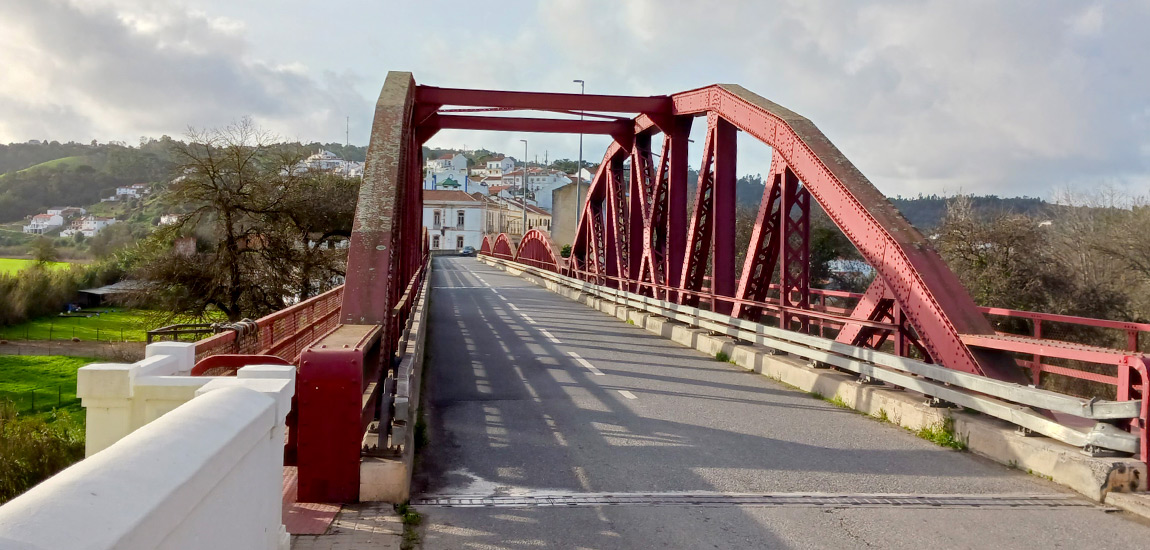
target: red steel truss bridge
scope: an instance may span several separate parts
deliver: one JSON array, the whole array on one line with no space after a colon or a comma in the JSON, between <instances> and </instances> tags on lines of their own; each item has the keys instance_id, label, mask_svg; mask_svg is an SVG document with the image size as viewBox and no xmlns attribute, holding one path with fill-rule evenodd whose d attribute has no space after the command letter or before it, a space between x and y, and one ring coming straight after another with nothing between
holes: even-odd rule
<instances>
[{"instance_id":1,"label":"red steel truss bridge","mask_svg":"<svg viewBox=\"0 0 1150 550\"><path fill-rule=\"evenodd\" d=\"M422 144L442 129L599 134L613 138L585 197L569 257L563 258L547 233L537 228L520 235L494 234L484 238L481 256L552 284L702 327L744 343L759 344L860 376L860 380L904 387L1014 423L1020 430L1041 434L1097 454L1111 453L1147 461L1147 361L1138 340L1150 325L979 307L926 239L811 121L738 85L720 84L662 96L642 97L452 89L417 84L410 73L391 72L379 96L350 246L346 283L340 288L258 321L251 330L226 332L198 343L199 372L267 361L267 354L298 366L299 382L286 455L299 466L299 499L316 502L356 501L363 455L393 453L410 442L410 408L419 395L411 375L413 306L426 295L429 269L428 241L422 219ZM810 287L810 235L812 210L825 212L875 271L874 283L862 294ZM743 262L736 263L737 134L741 132L772 152L770 171ZM1075 343L1070 335L1083 327L1119 342L1110 348ZM1052 380L1083 381L1096 395L1076 395L1045 389ZM698 125L706 128L701 158L688 158L688 137ZM700 168L689 197L688 163ZM1025 331L999 332L1005 321Z\"/></svg>"}]
</instances>

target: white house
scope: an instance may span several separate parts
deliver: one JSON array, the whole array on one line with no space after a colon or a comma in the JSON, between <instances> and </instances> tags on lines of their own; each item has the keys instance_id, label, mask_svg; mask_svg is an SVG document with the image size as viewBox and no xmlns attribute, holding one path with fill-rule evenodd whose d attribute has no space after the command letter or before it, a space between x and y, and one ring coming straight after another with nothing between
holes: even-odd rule
<instances>
[{"instance_id":1,"label":"white house","mask_svg":"<svg viewBox=\"0 0 1150 550\"><path fill-rule=\"evenodd\" d=\"M65 218L70 218L79 215L83 215L87 213L86 209L79 207L54 207L49 209L45 212L50 215L59 215Z\"/></svg>"},{"instance_id":2,"label":"white house","mask_svg":"<svg viewBox=\"0 0 1150 550\"><path fill-rule=\"evenodd\" d=\"M527 175L527 182L528 200L535 200L537 206L546 210L551 210L551 193L556 189L573 181L567 174L561 171L538 168L529 168ZM500 184L510 187L511 193L517 196L522 193L523 181L523 170L519 169L504 174Z\"/></svg>"},{"instance_id":3,"label":"white house","mask_svg":"<svg viewBox=\"0 0 1150 550\"><path fill-rule=\"evenodd\" d=\"M180 215L176 214L165 214L160 217L159 225L171 225L176 223L180 220Z\"/></svg>"},{"instance_id":4,"label":"white house","mask_svg":"<svg viewBox=\"0 0 1150 550\"><path fill-rule=\"evenodd\" d=\"M116 200L123 200L127 198L139 198L150 193L150 191L147 184L142 183L138 183L127 186L117 187L116 190Z\"/></svg>"},{"instance_id":5,"label":"white house","mask_svg":"<svg viewBox=\"0 0 1150 550\"><path fill-rule=\"evenodd\" d=\"M362 177L365 163L356 161L348 161L329 151L321 149L299 163L295 168L298 172L317 171L330 172L348 177Z\"/></svg>"},{"instance_id":6,"label":"white house","mask_svg":"<svg viewBox=\"0 0 1150 550\"><path fill-rule=\"evenodd\" d=\"M426 167L431 170L467 170L467 158L463 154L457 153L446 153L441 155L436 159L430 160L426 162Z\"/></svg>"},{"instance_id":7,"label":"white house","mask_svg":"<svg viewBox=\"0 0 1150 550\"><path fill-rule=\"evenodd\" d=\"M457 153L448 153L425 163L424 180L423 189L428 190L435 190L439 189L468 191L471 183L471 175L467 165L467 159L464 155Z\"/></svg>"},{"instance_id":8,"label":"white house","mask_svg":"<svg viewBox=\"0 0 1150 550\"><path fill-rule=\"evenodd\" d=\"M29 225L23 226L23 232L30 234L42 234L55 228L63 226L65 220L63 216L58 213L54 214L44 213L46 214L38 214L33 216Z\"/></svg>"},{"instance_id":9,"label":"white house","mask_svg":"<svg viewBox=\"0 0 1150 550\"><path fill-rule=\"evenodd\" d=\"M500 175L513 169L515 165L514 160L503 156L501 156L496 158L490 159L486 162L486 175L493 176Z\"/></svg>"},{"instance_id":10,"label":"white house","mask_svg":"<svg viewBox=\"0 0 1150 550\"><path fill-rule=\"evenodd\" d=\"M106 227L117 222L115 218L102 217L89 215L81 218L73 222L70 229L61 232L61 236L67 237L78 233L82 234L86 237L93 237Z\"/></svg>"},{"instance_id":11,"label":"white house","mask_svg":"<svg viewBox=\"0 0 1150 550\"><path fill-rule=\"evenodd\" d=\"M470 246L478 250L482 243L483 234L482 229L484 218L484 201L461 190L423 190L423 223L429 232L431 250L458 250L466 246Z\"/></svg>"}]
</instances>

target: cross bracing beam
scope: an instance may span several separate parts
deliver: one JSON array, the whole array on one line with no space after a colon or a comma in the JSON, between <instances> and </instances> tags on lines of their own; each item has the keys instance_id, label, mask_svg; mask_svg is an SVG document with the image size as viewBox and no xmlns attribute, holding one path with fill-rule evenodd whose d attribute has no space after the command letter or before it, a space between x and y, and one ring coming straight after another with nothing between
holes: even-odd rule
<instances>
[{"instance_id":1,"label":"cross bracing beam","mask_svg":"<svg viewBox=\"0 0 1150 550\"><path fill-rule=\"evenodd\" d=\"M633 113L668 112L671 107L670 97L666 96L651 96L647 97L611 95L529 92L444 88L430 86L418 86L416 101L425 104L512 109L539 110L598 111L602 112Z\"/></svg>"}]
</instances>

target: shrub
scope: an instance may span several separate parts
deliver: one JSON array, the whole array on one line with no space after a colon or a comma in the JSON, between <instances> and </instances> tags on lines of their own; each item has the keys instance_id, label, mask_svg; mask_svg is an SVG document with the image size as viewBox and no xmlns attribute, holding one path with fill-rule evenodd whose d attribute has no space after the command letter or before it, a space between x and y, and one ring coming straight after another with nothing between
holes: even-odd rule
<instances>
[{"instance_id":1,"label":"shrub","mask_svg":"<svg viewBox=\"0 0 1150 550\"><path fill-rule=\"evenodd\" d=\"M16 273L0 274L0 325L15 324L36 317L57 313L67 304L74 299L78 290L106 284L117 280L121 273L120 266L109 262L88 266L73 265L70 269L51 269L41 266L32 266Z\"/></svg>"},{"instance_id":2,"label":"shrub","mask_svg":"<svg viewBox=\"0 0 1150 550\"><path fill-rule=\"evenodd\" d=\"M76 423L66 411L54 411L44 416L18 416L9 403L0 403L0 504L8 501L84 457L84 440L83 425Z\"/></svg>"}]
</instances>

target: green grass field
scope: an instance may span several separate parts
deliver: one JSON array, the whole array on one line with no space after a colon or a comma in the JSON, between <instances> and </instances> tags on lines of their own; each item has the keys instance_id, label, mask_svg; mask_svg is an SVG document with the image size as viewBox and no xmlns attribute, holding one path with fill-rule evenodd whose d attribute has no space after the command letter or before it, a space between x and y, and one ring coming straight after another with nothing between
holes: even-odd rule
<instances>
[{"instance_id":1,"label":"green grass field","mask_svg":"<svg viewBox=\"0 0 1150 550\"><path fill-rule=\"evenodd\" d=\"M57 408L65 410L71 415L73 420L82 423L83 419L83 412L76 394L77 371L80 367L100 360L86 358L55 356L34 356L0 355L0 401L9 401L20 415L50 415L52 410Z\"/></svg>"},{"instance_id":2,"label":"green grass field","mask_svg":"<svg viewBox=\"0 0 1150 550\"><path fill-rule=\"evenodd\" d=\"M179 323L192 323L197 321L184 318L173 320L168 319L165 314L157 311L117 308L96 308L92 311L105 311L90 317L72 317L46 316L16 325L0 327L0 339L15 340L70 340L74 337L84 341L146 341L146 331L170 324Z\"/></svg>"},{"instance_id":3,"label":"green grass field","mask_svg":"<svg viewBox=\"0 0 1150 550\"><path fill-rule=\"evenodd\" d=\"M20 271L35 264L35 260L14 258L0 258L0 274L15 273ZM54 269L65 269L71 264L64 262L49 262L48 265Z\"/></svg>"}]
</instances>

